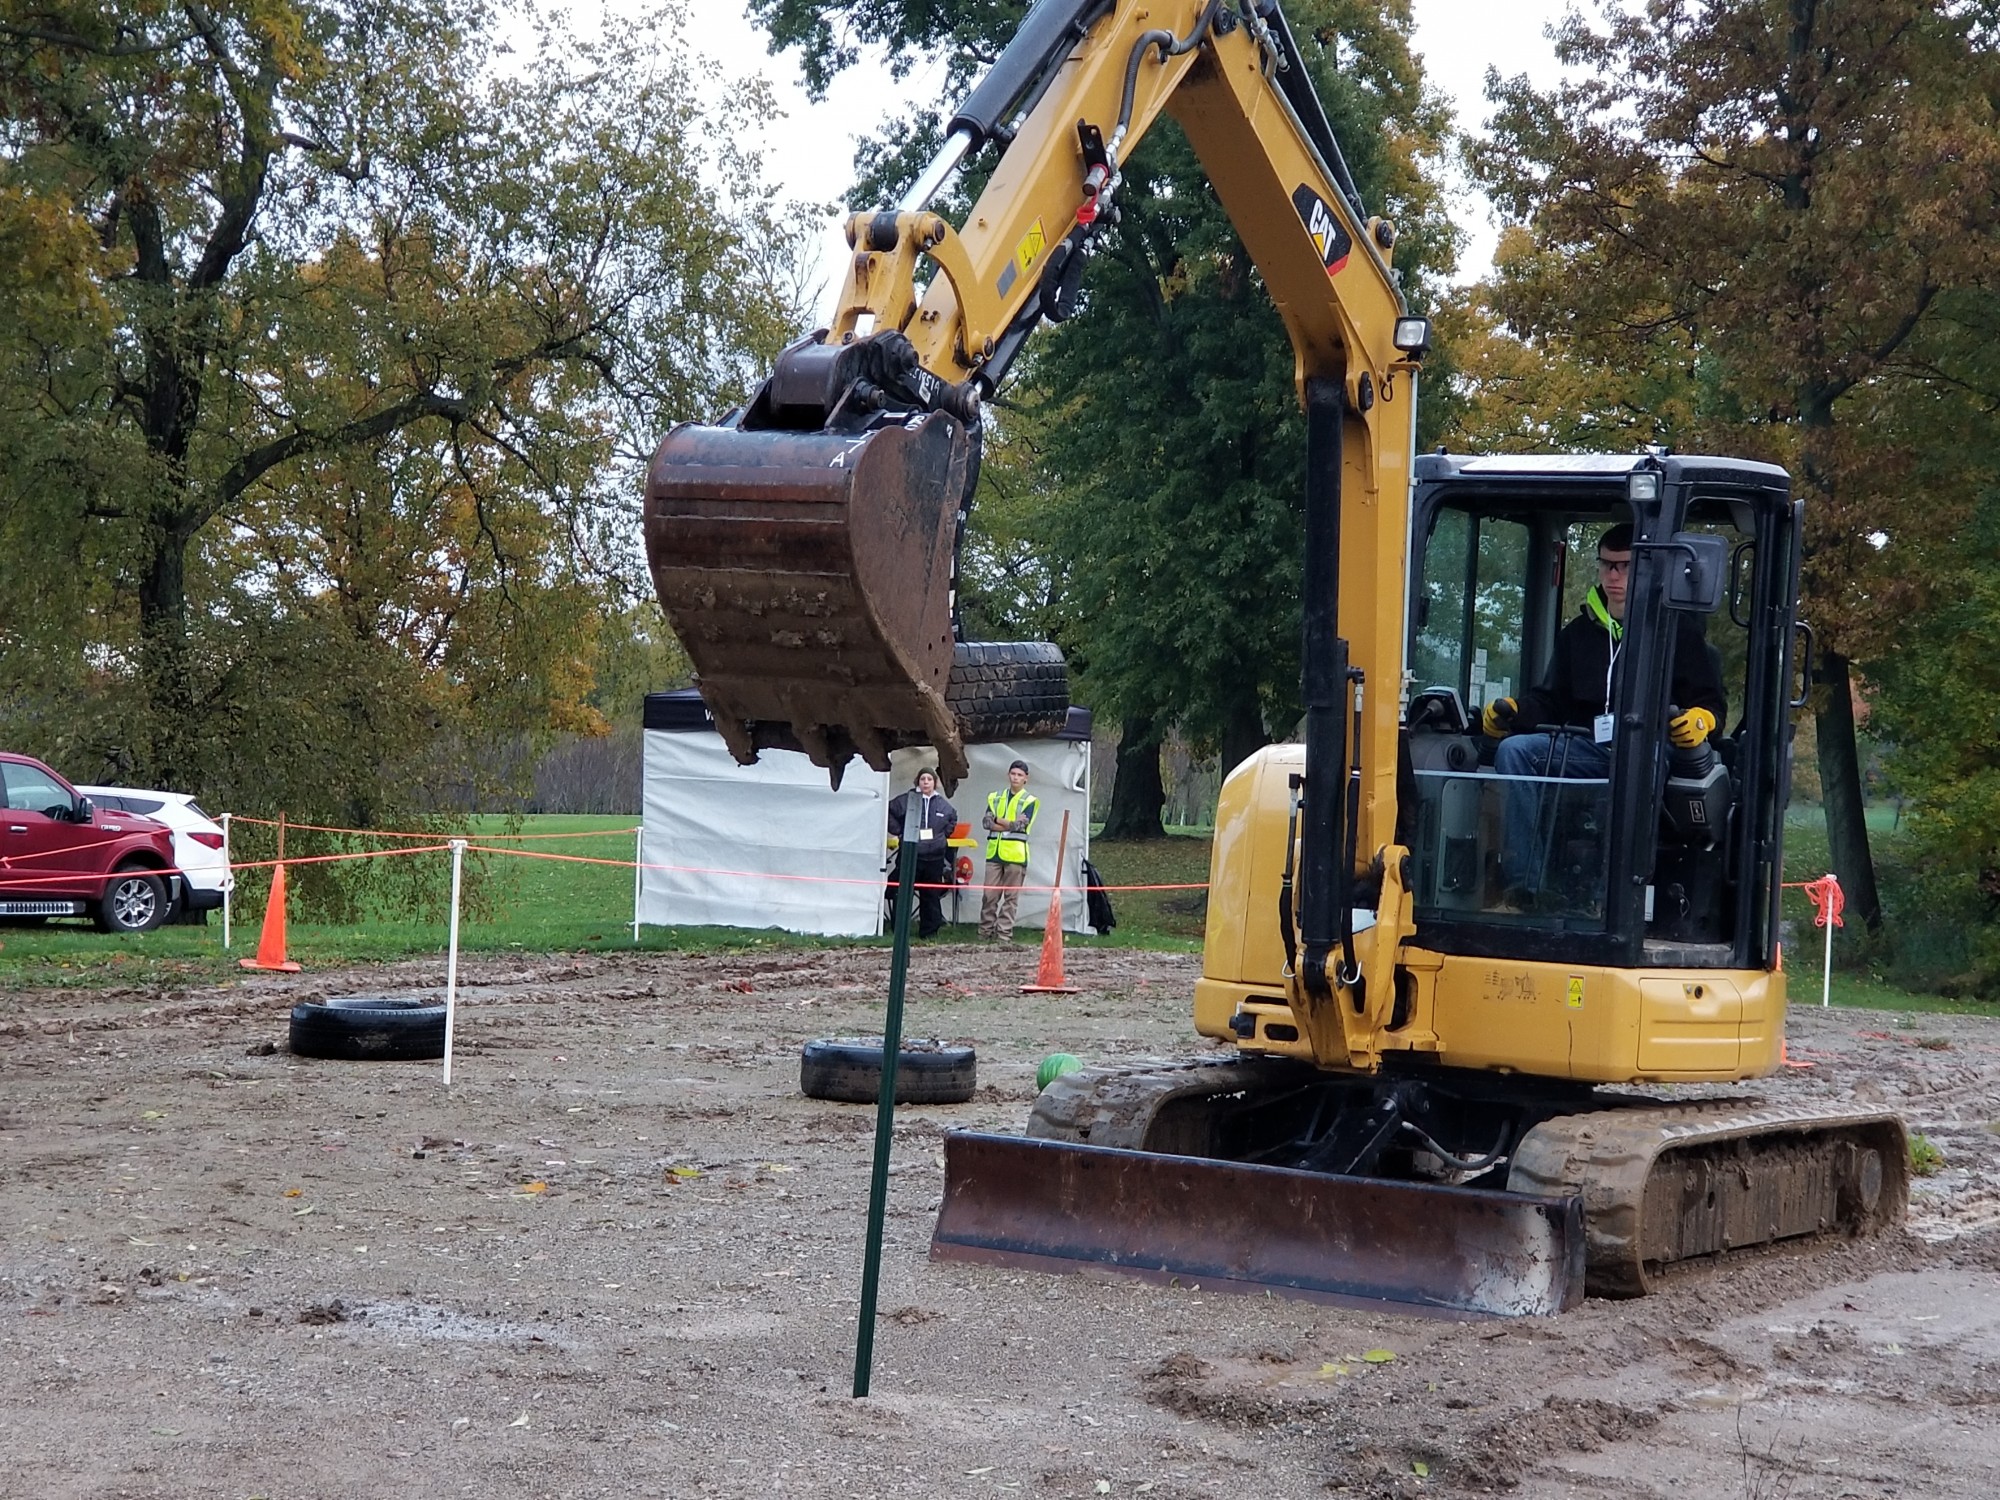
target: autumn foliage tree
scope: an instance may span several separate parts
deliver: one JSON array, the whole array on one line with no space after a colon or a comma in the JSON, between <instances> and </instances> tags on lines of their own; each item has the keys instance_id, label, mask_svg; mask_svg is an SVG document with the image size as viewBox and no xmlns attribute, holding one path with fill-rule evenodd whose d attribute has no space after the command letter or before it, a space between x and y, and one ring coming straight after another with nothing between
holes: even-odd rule
<instances>
[{"instance_id":1,"label":"autumn foliage tree","mask_svg":"<svg viewBox=\"0 0 2000 1500\"><path fill-rule=\"evenodd\" d=\"M1912 488L1919 465L1892 425L1869 420L1908 373L1903 360L1950 293L1986 284L2000 268L2000 41L1993 4L1914 0L1807 4L1789 0L1652 0L1640 7L1609 6L1599 27L1574 14L1557 31L1557 51L1572 81L1543 93L1519 79L1492 83L1491 139L1473 157L1488 190L1525 232L1507 244L1490 295L1505 327L1564 371L1593 370L1601 378L1595 410L1629 415L1626 431L1679 447L1733 450L1787 464L1808 501L1805 609L1818 633L1817 742L1833 857L1851 908L1873 925L1880 909L1863 812L1851 699L1854 670L1891 651L1924 599L1923 544L1963 520L1966 494Z\"/></svg>"},{"instance_id":2,"label":"autumn foliage tree","mask_svg":"<svg viewBox=\"0 0 2000 1500\"><path fill-rule=\"evenodd\" d=\"M756 164L731 154L732 123L699 112L673 9L592 37L529 26L476 0L168 0L116 7L66 0L0 0L0 448L0 735L75 772L190 788L224 804L362 823L421 814L447 789L491 784L494 737L590 726L598 638L638 587L635 463L671 420L717 411L739 394L798 320L797 235L762 194ZM493 39L512 20L520 53L503 57Z\"/></svg>"}]
</instances>

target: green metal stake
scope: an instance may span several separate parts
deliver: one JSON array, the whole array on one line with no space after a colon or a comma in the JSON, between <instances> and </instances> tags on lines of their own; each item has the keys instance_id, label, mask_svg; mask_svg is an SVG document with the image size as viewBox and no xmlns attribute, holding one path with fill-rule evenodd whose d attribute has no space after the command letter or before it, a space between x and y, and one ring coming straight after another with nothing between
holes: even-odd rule
<instances>
[{"instance_id":1,"label":"green metal stake","mask_svg":"<svg viewBox=\"0 0 2000 1500\"><path fill-rule=\"evenodd\" d=\"M893 1127L896 1072L900 1049L917 842L918 802L914 795L905 801L905 822L898 853L898 872L889 991L882 1042L882 1065L860 1305L853 1392L856 1399L869 1395L888 1172Z\"/></svg>"}]
</instances>

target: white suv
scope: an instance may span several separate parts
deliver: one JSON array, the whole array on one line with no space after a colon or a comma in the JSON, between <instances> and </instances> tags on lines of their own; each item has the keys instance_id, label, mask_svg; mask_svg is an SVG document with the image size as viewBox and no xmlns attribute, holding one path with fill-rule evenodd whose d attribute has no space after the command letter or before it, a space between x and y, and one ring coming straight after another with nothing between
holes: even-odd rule
<instances>
[{"instance_id":1,"label":"white suv","mask_svg":"<svg viewBox=\"0 0 2000 1500\"><path fill-rule=\"evenodd\" d=\"M200 808L189 794L119 787L79 786L76 790L90 798L95 806L138 814L166 826L172 833L175 861L183 878L182 918L202 922L208 910L219 908L232 884L224 830Z\"/></svg>"}]
</instances>

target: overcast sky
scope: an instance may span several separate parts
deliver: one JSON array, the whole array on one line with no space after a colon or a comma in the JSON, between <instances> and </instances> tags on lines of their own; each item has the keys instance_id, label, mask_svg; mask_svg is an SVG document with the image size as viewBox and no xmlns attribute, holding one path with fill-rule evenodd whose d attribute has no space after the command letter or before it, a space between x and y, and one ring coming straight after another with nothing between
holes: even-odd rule
<instances>
[{"instance_id":1,"label":"overcast sky","mask_svg":"<svg viewBox=\"0 0 2000 1500\"><path fill-rule=\"evenodd\" d=\"M934 96L943 81L942 66L919 72L900 86L890 79L886 67L859 66L840 74L822 103L808 101L795 57L767 55L763 36L735 5L697 0L690 8L688 42L732 78L761 75L770 81L784 115L769 122L762 143L771 180L788 196L810 202L833 202L851 183L854 144L896 113L901 98ZM1461 127L1476 130L1484 117L1483 81L1489 65L1509 76L1524 72L1540 84L1551 83L1557 74L1545 28L1569 7L1565 0L1413 0L1417 47L1430 78L1455 102ZM1480 198L1467 194L1459 225L1470 236L1460 273L1469 280L1488 269L1496 231ZM823 257L830 283L844 251L830 219ZM830 301L838 287L830 284L824 295Z\"/></svg>"}]
</instances>

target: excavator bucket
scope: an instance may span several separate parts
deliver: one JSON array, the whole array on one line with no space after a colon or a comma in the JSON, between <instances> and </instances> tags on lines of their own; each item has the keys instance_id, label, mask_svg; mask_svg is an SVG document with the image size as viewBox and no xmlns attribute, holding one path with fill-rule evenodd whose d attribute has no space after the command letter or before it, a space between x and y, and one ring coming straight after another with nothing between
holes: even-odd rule
<instances>
[{"instance_id":1,"label":"excavator bucket","mask_svg":"<svg viewBox=\"0 0 2000 1500\"><path fill-rule=\"evenodd\" d=\"M952 596L958 513L974 453L965 427L948 413L936 412L860 435L681 424L661 442L649 466L643 517L648 556L660 603L693 661L702 695L735 759L747 764L764 748L799 749L835 774L855 754L877 770L888 770L888 752L905 745L932 744L948 782L966 773L962 737L944 696L953 661Z\"/></svg>"},{"instance_id":2,"label":"excavator bucket","mask_svg":"<svg viewBox=\"0 0 2000 1500\"><path fill-rule=\"evenodd\" d=\"M1586 1285L1582 1200L1386 1181L1030 1138L955 1131L946 1140L946 1185L931 1247L931 1257L1063 1272L1091 1268L1154 1280L1360 1306L1393 1303L1442 1315L1554 1314L1580 1303Z\"/></svg>"}]
</instances>

